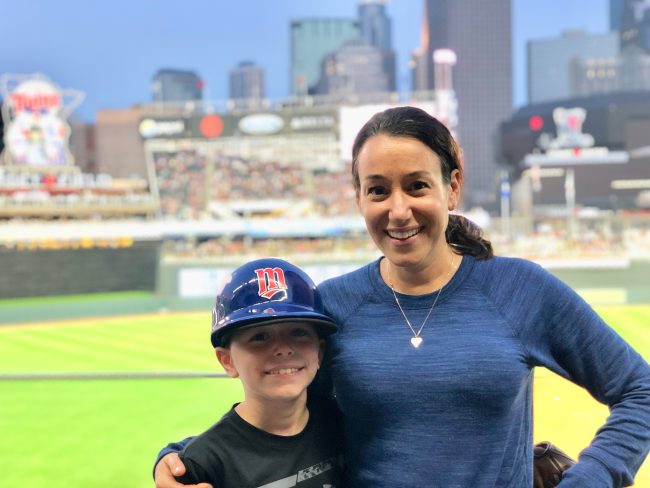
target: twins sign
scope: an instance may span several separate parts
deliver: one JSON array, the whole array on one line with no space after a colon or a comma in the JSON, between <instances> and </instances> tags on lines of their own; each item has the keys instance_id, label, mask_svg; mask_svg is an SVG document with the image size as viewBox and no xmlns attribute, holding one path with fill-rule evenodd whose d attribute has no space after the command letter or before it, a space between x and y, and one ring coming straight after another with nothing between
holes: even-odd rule
<instances>
[{"instance_id":1,"label":"twins sign","mask_svg":"<svg viewBox=\"0 0 650 488\"><path fill-rule=\"evenodd\" d=\"M20 75L3 75L0 79L0 92L5 101L2 112L5 125L5 148L2 159L5 164L26 167L60 167L74 164L69 148L70 128L66 119L73 109L80 103L84 96L82 92L71 90L61 90L40 73L28 76Z\"/></svg>"}]
</instances>

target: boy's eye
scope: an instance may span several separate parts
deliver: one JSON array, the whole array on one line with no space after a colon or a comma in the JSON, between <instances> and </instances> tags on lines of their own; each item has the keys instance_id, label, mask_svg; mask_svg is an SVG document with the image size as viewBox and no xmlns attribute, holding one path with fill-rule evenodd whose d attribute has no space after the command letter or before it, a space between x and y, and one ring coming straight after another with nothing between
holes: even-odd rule
<instances>
[{"instance_id":1,"label":"boy's eye","mask_svg":"<svg viewBox=\"0 0 650 488\"><path fill-rule=\"evenodd\" d=\"M250 337L249 341L254 342L263 341L267 339L268 338L268 334L263 332L259 332L261 333L257 333Z\"/></svg>"},{"instance_id":2,"label":"boy's eye","mask_svg":"<svg viewBox=\"0 0 650 488\"><path fill-rule=\"evenodd\" d=\"M310 334L308 330L301 328L296 328L291 331L291 335L295 337L300 337L309 336Z\"/></svg>"}]
</instances>

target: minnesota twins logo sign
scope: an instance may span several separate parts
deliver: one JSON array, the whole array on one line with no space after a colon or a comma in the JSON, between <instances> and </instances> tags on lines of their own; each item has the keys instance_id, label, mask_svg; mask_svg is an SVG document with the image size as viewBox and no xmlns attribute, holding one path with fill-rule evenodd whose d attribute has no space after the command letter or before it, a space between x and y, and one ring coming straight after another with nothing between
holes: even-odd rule
<instances>
[{"instance_id":1,"label":"minnesota twins logo sign","mask_svg":"<svg viewBox=\"0 0 650 488\"><path fill-rule=\"evenodd\" d=\"M287 288L283 269L277 267L272 268L261 268L255 270L258 282L258 295L269 300L274 297L277 293L284 292Z\"/></svg>"}]
</instances>

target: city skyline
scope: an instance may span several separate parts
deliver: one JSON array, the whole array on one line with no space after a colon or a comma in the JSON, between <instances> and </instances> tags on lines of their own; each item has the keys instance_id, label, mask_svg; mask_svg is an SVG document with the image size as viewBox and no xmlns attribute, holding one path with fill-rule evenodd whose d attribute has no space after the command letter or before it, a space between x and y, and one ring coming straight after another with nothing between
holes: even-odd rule
<instances>
[{"instance_id":1,"label":"city skyline","mask_svg":"<svg viewBox=\"0 0 650 488\"><path fill-rule=\"evenodd\" d=\"M274 3L257 0L242 0L234 6L200 0L179 4L169 1L127 3L121 0L107 4L92 5L74 0L63 0L55 4L41 0L23 1L11 0L4 5L3 13L10 19L25 19L29 22L7 22L4 27L7 42L0 45L0 64L3 73L25 74L42 73L62 88L84 90L86 98L76 111L76 116L87 121L94 120L97 110L124 107L151 101L151 84L156 71L167 68L195 71L205 82L204 98L219 100L228 98L228 74L240 61L251 60L265 70L267 96L275 100L290 95L290 24L292 20L317 17L356 18L358 1L354 0L337 0L307 3L296 0L280 0ZM513 107L523 105L526 99L525 60L526 40L557 36L565 30L580 29L589 32L607 32L609 24L609 2L605 0L550 0L541 4L532 4L523 0L513 0ZM400 91L409 91L411 82L408 64L412 50L419 47L424 2L420 0L393 0L386 5L393 27L393 46L397 54L397 84Z\"/></svg>"},{"instance_id":2,"label":"city skyline","mask_svg":"<svg viewBox=\"0 0 650 488\"><path fill-rule=\"evenodd\" d=\"M441 49L452 49L455 54L451 77L457 103L458 129L458 139L463 149L463 160L467 169L465 203L470 206L495 207L497 200L496 186L499 181L494 177L500 170L494 155L498 154L498 147L494 136L501 122L509 118L511 114L513 97L512 82L513 78L512 57L508 51L512 44L512 0L486 0L476 3L472 0L427 0L427 35L428 43L423 54L418 60L418 79L422 70L427 72L427 83L418 89L432 87L439 88L439 73L433 67L435 54Z\"/></svg>"}]
</instances>

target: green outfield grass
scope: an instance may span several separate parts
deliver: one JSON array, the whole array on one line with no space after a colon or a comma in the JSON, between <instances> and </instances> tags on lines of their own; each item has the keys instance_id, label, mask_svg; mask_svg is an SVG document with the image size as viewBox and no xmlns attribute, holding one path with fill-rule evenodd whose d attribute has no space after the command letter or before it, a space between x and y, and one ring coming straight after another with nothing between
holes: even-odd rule
<instances>
[{"instance_id":1,"label":"green outfield grass","mask_svg":"<svg viewBox=\"0 0 650 488\"><path fill-rule=\"evenodd\" d=\"M202 431L221 416L241 395L239 381L220 378L193 379L35 380L0 381L0 464L0 486L34 488L84 487L139 488L152 487L151 468L157 451L169 441ZM221 372L209 342L209 312L186 314L148 315L7 326L0 327L0 374L97 372ZM543 369L536 376L535 399L536 440L552 440L574 456L587 443L606 416L607 410L582 390ZM646 358L650 358L650 306L597 307L598 312ZM647 461L636 479L636 488L650 488L650 466Z\"/></svg>"},{"instance_id":2,"label":"green outfield grass","mask_svg":"<svg viewBox=\"0 0 650 488\"><path fill-rule=\"evenodd\" d=\"M110 292L100 293L80 294L38 297L25 297L9 299L3 298L0 302L0 312L3 308L16 305L33 304L39 305L44 304L56 304L76 302L87 300L108 300L125 299L151 296L153 292L143 291L123 291L121 292Z\"/></svg>"},{"instance_id":3,"label":"green outfield grass","mask_svg":"<svg viewBox=\"0 0 650 488\"><path fill-rule=\"evenodd\" d=\"M151 467L158 450L168 442L203 430L220 417L242 394L237 380L217 378L196 379L24 381L0 381L0 431L4 440L0 444L1 465L0 486L18 486L30 488L83 487L139 488L152 486ZM210 313L134 316L0 327L0 374L71 372L221 372L209 340Z\"/></svg>"}]
</instances>

